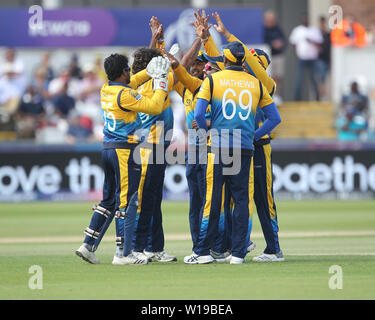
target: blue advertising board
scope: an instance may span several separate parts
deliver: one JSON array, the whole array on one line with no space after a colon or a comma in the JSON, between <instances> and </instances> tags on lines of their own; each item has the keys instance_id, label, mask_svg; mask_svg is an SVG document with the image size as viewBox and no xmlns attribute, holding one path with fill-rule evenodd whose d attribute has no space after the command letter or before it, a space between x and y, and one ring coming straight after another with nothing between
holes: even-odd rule
<instances>
[{"instance_id":1,"label":"blue advertising board","mask_svg":"<svg viewBox=\"0 0 375 320\"><path fill-rule=\"evenodd\" d=\"M0 33L0 46L21 47L81 47L104 46L148 46L151 36L149 21L152 16L157 16L163 25L167 49L177 41L183 49L190 46L195 37L194 27L189 23L194 20L194 9L190 8L117 9L83 9L40 10L42 23L35 26L31 23L35 21L35 13L31 12L26 8L22 9L0 9L0 30L8 30ZM244 8L229 8L221 9L217 8L207 9L207 13L218 11L229 30L245 43L252 44L263 44L263 10L259 8ZM225 44L225 39L212 27L210 31L217 45ZM210 23L215 24L214 19L210 17Z\"/></svg>"}]
</instances>

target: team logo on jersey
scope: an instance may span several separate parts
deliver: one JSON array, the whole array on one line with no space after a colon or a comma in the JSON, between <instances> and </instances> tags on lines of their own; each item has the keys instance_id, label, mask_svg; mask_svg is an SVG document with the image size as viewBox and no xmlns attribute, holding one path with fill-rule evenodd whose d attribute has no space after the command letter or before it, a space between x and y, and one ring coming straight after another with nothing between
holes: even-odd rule
<instances>
[{"instance_id":1,"label":"team logo on jersey","mask_svg":"<svg viewBox=\"0 0 375 320\"><path fill-rule=\"evenodd\" d=\"M191 99L186 99L186 104L189 106L191 106L192 102L191 103Z\"/></svg>"},{"instance_id":2,"label":"team logo on jersey","mask_svg":"<svg viewBox=\"0 0 375 320\"><path fill-rule=\"evenodd\" d=\"M138 92L134 90L130 90L129 92L131 96L133 96L138 102L142 97Z\"/></svg>"}]
</instances>

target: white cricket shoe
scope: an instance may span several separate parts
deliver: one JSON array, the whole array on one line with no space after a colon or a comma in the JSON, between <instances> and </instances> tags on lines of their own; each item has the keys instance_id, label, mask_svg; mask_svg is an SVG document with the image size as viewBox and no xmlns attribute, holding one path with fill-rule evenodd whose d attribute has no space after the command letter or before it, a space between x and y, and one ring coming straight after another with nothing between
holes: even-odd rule
<instances>
[{"instance_id":1,"label":"white cricket shoe","mask_svg":"<svg viewBox=\"0 0 375 320\"><path fill-rule=\"evenodd\" d=\"M285 260L283 254L281 250L279 253L273 254L268 254L264 253L259 256L253 258L252 260L256 262L281 262Z\"/></svg>"},{"instance_id":2,"label":"white cricket shoe","mask_svg":"<svg viewBox=\"0 0 375 320\"><path fill-rule=\"evenodd\" d=\"M230 261L230 264L243 264L245 260L245 259L233 256L232 257Z\"/></svg>"},{"instance_id":3,"label":"white cricket shoe","mask_svg":"<svg viewBox=\"0 0 375 320\"><path fill-rule=\"evenodd\" d=\"M133 252L127 256L119 257L115 255L112 262L113 265L143 265L148 263L148 261L147 257L141 257L140 254L138 258Z\"/></svg>"},{"instance_id":4,"label":"white cricket shoe","mask_svg":"<svg viewBox=\"0 0 375 320\"><path fill-rule=\"evenodd\" d=\"M124 263L121 263L123 256L120 256L116 255L113 257L112 264L113 265L120 265Z\"/></svg>"},{"instance_id":5,"label":"white cricket shoe","mask_svg":"<svg viewBox=\"0 0 375 320\"><path fill-rule=\"evenodd\" d=\"M219 253L212 250L210 250L210 255L214 258L216 262L221 263L229 262L230 261L232 256L231 255L230 251L228 249L227 251L223 253Z\"/></svg>"},{"instance_id":6,"label":"white cricket shoe","mask_svg":"<svg viewBox=\"0 0 375 320\"><path fill-rule=\"evenodd\" d=\"M145 250L144 249L144 254L151 260L149 261L164 262L173 262L177 261L177 257L168 254L164 251L158 252L149 252Z\"/></svg>"},{"instance_id":7,"label":"white cricket shoe","mask_svg":"<svg viewBox=\"0 0 375 320\"><path fill-rule=\"evenodd\" d=\"M145 259L149 262L151 262L151 260L144 252L140 252L132 251L132 254L136 257L140 259Z\"/></svg>"},{"instance_id":8,"label":"white cricket shoe","mask_svg":"<svg viewBox=\"0 0 375 320\"><path fill-rule=\"evenodd\" d=\"M151 259L154 257L155 253L153 252L144 250L143 252L147 257L148 259L149 257L150 261L153 261Z\"/></svg>"},{"instance_id":9,"label":"white cricket shoe","mask_svg":"<svg viewBox=\"0 0 375 320\"><path fill-rule=\"evenodd\" d=\"M250 243L247 249L247 253L249 253L255 249L256 248L256 244L254 242L250 241Z\"/></svg>"},{"instance_id":10,"label":"white cricket shoe","mask_svg":"<svg viewBox=\"0 0 375 320\"><path fill-rule=\"evenodd\" d=\"M83 259L83 260L88 262L92 264L99 264L99 261L95 255L94 252L88 250L86 246L86 244L82 244L75 252L75 254Z\"/></svg>"},{"instance_id":11,"label":"white cricket shoe","mask_svg":"<svg viewBox=\"0 0 375 320\"><path fill-rule=\"evenodd\" d=\"M210 255L200 256L196 254L193 252L191 255L187 256L184 257L184 263L189 264L206 264L214 262L216 260Z\"/></svg>"}]
</instances>

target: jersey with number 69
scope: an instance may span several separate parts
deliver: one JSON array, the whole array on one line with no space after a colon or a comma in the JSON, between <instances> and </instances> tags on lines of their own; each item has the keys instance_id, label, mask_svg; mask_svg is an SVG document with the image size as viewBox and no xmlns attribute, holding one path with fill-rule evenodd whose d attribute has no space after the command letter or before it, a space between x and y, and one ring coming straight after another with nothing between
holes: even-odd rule
<instances>
[{"instance_id":1,"label":"jersey with number 69","mask_svg":"<svg viewBox=\"0 0 375 320\"><path fill-rule=\"evenodd\" d=\"M273 101L268 92L260 81L252 75L245 73L241 67L231 66L220 72L215 73L205 79L198 94L198 99L203 99L207 101L211 104L211 127L210 136L211 146L216 147L224 147L254 150L253 140L255 129L255 117L258 105L262 108L273 103Z\"/></svg>"},{"instance_id":2,"label":"jersey with number 69","mask_svg":"<svg viewBox=\"0 0 375 320\"><path fill-rule=\"evenodd\" d=\"M167 94L164 90L156 90L152 96L148 97L143 96L131 87L135 87L149 78L145 71L132 77L131 82L127 85L110 81L104 84L101 90L101 103L104 121L104 127L103 131L104 137L104 144L136 144L140 141L140 137L136 133L141 133L142 125L138 112L142 112L150 114L160 114Z\"/></svg>"}]
</instances>

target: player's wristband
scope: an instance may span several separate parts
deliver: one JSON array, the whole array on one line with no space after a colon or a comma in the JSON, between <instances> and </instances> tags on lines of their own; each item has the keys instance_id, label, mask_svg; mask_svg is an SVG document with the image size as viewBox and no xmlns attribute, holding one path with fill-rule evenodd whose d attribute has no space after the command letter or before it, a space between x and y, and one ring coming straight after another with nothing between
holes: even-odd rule
<instances>
[{"instance_id":1,"label":"player's wristband","mask_svg":"<svg viewBox=\"0 0 375 320\"><path fill-rule=\"evenodd\" d=\"M168 92L168 79L166 78L163 78L159 79L154 79L153 82L153 86L154 90L163 90L167 92Z\"/></svg>"}]
</instances>

